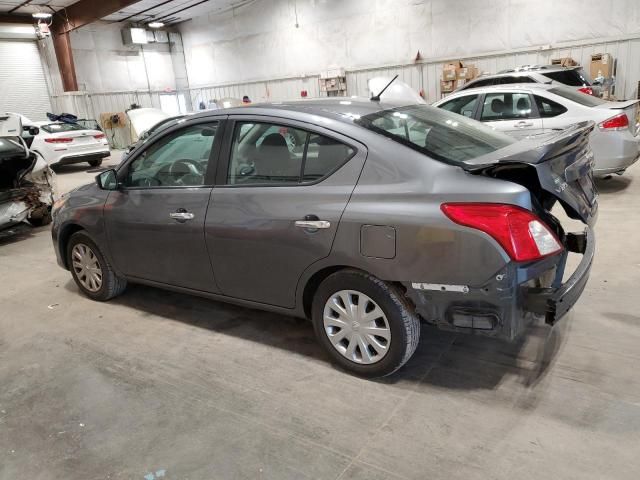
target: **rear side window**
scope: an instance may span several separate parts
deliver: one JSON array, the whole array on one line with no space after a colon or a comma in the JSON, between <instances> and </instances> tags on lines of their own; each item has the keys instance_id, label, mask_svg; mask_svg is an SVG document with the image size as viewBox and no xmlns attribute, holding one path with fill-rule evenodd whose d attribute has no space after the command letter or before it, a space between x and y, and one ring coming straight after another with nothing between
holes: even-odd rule
<instances>
[{"instance_id":1,"label":"rear side window","mask_svg":"<svg viewBox=\"0 0 640 480\"><path fill-rule=\"evenodd\" d=\"M318 181L332 173L355 154L355 149L329 137L288 126L268 123L238 122L235 127L231 158L227 175L227 185L259 184L264 185L292 185Z\"/></svg>"},{"instance_id":2,"label":"rear side window","mask_svg":"<svg viewBox=\"0 0 640 480\"><path fill-rule=\"evenodd\" d=\"M569 70L564 70L552 72L540 72L545 76L550 79L569 86L589 86L590 83L582 69L573 69Z\"/></svg>"},{"instance_id":3,"label":"rear side window","mask_svg":"<svg viewBox=\"0 0 640 480\"><path fill-rule=\"evenodd\" d=\"M584 106L593 107L606 103L607 102L592 95L586 94L573 89L561 86L557 86L549 89L548 92L559 96L567 99Z\"/></svg>"},{"instance_id":4,"label":"rear side window","mask_svg":"<svg viewBox=\"0 0 640 480\"><path fill-rule=\"evenodd\" d=\"M481 87L489 86L494 84L495 79L493 78L488 78L486 79L480 79L465 85L462 89Z\"/></svg>"},{"instance_id":5,"label":"rear side window","mask_svg":"<svg viewBox=\"0 0 640 480\"><path fill-rule=\"evenodd\" d=\"M504 92L500 93L494 93L486 94L482 108L481 121L496 121L525 119L533 117L530 95L525 93L519 93Z\"/></svg>"},{"instance_id":6,"label":"rear side window","mask_svg":"<svg viewBox=\"0 0 640 480\"><path fill-rule=\"evenodd\" d=\"M456 98L442 104L439 108L468 117L472 118L476 107L478 98L478 95L467 95L465 96Z\"/></svg>"},{"instance_id":7,"label":"rear side window","mask_svg":"<svg viewBox=\"0 0 640 480\"><path fill-rule=\"evenodd\" d=\"M514 143L515 140L474 120L467 119L442 109L424 105L415 105L407 107L385 110L363 117L355 122L364 127L388 137L398 142L438 160L453 164L457 164L490 153Z\"/></svg>"},{"instance_id":8,"label":"rear side window","mask_svg":"<svg viewBox=\"0 0 640 480\"><path fill-rule=\"evenodd\" d=\"M546 98L534 95L535 101L541 118L549 118L557 116L563 114L568 110L565 107L557 103Z\"/></svg>"}]
</instances>

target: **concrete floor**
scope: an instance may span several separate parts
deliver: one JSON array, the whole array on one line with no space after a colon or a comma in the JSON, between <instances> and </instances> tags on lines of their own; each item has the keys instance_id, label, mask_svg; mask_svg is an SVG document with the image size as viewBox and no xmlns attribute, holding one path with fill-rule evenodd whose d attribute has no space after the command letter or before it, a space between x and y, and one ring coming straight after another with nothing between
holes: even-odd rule
<instances>
[{"instance_id":1,"label":"concrete floor","mask_svg":"<svg viewBox=\"0 0 640 480\"><path fill-rule=\"evenodd\" d=\"M553 329L535 327L524 341L512 345L486 339L443 333L425 327L417 354L400 373L383 381L359 380L332 367L315 341L310 324L292 319L136 285L108 304L94 303L78 293L69 273L56 266L47 227L0 238L0 479L303 479L540 479L638 479L640 470L640 322L638 287L640 283L640 166L636 165L626 176L599 182L601 207L598 228L598 252L587 289L572 313ZM59 171L60 185L65 189L93 179L80 165Z\"/></svg>"}]
</instances>

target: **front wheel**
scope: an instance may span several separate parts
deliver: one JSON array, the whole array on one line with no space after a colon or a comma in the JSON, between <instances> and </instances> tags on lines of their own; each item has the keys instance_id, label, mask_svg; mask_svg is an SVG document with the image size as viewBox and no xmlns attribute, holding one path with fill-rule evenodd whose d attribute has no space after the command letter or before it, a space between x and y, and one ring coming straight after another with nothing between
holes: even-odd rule
<instances>
[{"instance_id":1,"label":"front wheel","mask_svg":"<svg viewBox=\"0 0 640 480\"><path fill-rule=\"evenodd\" d=\"M122 293L126 287L126 279L117 275L100 250L90 237L85 232L76 232L70 237L67 247L67 261L75 282L82 292L91 299L102 301L108 300Z\"/></svg>"},{"instance_id":2,"label":"front wheel","mask_svg":"<svg viewBox=\"0 0 640 480\"><path fill-rule=\"evenodd\" d=\"M398 288L363 272L352 270L346 270L332 274L323 281L315 295L312 308L312 319L317 337L334 362L347 370L364 377L381 377L393 373L406 363L416 350L420 333L420 321L410 303Z\"/></svg>"},{"instance_id":3,"label":"front wheel","mask_svg":"<svg viewBox=\"0 0 640 480\"><path fill-rule=\"evenodd\" d=\"M98 159L94 160L89 160L88 162L91 167L97 167L101 165L102 163L102 159Z\"/></svg>"}]
</instances>

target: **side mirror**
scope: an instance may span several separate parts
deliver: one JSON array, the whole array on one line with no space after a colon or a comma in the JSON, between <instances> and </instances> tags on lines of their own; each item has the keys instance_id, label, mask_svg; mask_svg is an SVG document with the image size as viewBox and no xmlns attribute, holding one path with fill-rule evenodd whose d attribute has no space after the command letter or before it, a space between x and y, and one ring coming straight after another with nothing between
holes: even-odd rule
<instances>
[{"instance_id":1,"label":"side mirror","mask_svg":"<svg viewBox=\"0 0 640 480\"><path fill-rule=\"evenodd\" d=\"M28 131L30 135L35 136L39 134L40 130L38 127L33 126L28 128Z\"/></svg>"},{"instance_id":2,"label":"side mirror","mask_svg":"<svg viewBox=\"0 0 640 480\"><path fill-rule=\"evenodd\" d=\"M101 173L95 177L96 183L100 189L105 190L118 190L118 183L116 170L110 169Z\"/></svg>"}]
</instances>

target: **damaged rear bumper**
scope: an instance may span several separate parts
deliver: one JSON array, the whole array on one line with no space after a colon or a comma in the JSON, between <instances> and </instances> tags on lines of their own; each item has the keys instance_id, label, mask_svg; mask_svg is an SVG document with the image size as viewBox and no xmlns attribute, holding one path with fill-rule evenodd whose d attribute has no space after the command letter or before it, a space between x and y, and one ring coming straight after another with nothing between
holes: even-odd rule
<instances>
[{"instance_id":1,"label":"damaged rear bumper","mask_svg":"<svg viewBox=\"0 0 640 480\"><path fill-rule=\"evenodd\" d=\"M566 282L561 284L564 268L558 270L552 287L526 287L524 293L524 309L535 314L544 315L546 323L552 325L562 318L573 306L582 294L588 280L595 252L595 239L591 229L587 228L582 234L568 234L567 249L572 252L582 254L583 258L577 268Z\"/></svg>"},{"instance_id":2,"label":"damaged rear bumper","mask_svg":"<svg viewBox=\"0 0 640 480\"><path fill-rule=\"evenodd\" d=\"M591 227L582 232L566 235L564 252L531 264L510 263L484 284L476 286L456 285L438 285L422 283L405 283L407 294L416 307L417 313L428 323L434 324L442 329L497 337L513 340L522 334L531 322L543 319L552 326L569 311L580 297L587 283L595 252L595 239ZM568 252L583 254L581 262L566 282L562 283Z\"/></svg>"}]
</instances>

